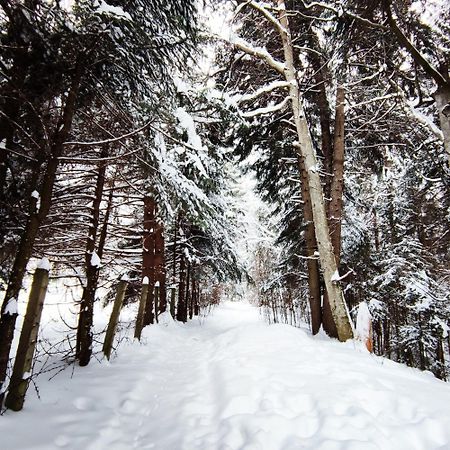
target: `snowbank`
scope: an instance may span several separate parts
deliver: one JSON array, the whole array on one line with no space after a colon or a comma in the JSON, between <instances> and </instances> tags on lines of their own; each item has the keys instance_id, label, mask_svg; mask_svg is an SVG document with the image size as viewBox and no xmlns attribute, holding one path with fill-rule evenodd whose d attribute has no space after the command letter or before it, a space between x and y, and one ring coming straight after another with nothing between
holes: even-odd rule
<instances>
[{"instance_id":1,"label":"snowbank","mask_svg":"<svg viewBox=\"0 0 450 450\"><path fill-rule=\"evenodd\" d=\"M269 450L307 449L318 450L420 449L427 450L450 448L450 387L429 374L371 355L350 342L345 344L311 336L307 332L285 325L268 325L261 320L257 309L249 305L227 303L218 308L203 322L195 320L184 326L164 316L161 324L144 329L142 344L131 341L120 348L119 356L109 364L94 362L86 368L75 368L73 376L67 370L48 383L43 376L38 379L41 401L31 392L22 413L7 412L0 420L1 449L101 449L216 450L256 449Z\"/></svg>"}]
</instances>

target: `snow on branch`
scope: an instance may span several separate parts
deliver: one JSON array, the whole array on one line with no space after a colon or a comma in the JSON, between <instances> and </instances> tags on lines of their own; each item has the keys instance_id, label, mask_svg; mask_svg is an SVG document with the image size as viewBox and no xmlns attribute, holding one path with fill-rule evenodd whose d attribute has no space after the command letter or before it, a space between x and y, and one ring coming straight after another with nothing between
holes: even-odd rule
<instances>
[{"instance_id":1,"label":"snow on branch","mask_svg":"<svg viewBox=\"0 0 450 450\"><path fill-rule=\"evenodd\" d=\"M243 117L248 118L252 118L257 116L260 115L272 113L283 109L290 100L290 97L288 96L281 102L275 105L270 105L266 107L246 112L241 113Z\"/></svg>"},{"instance_id":2,"label":"snow on branch","mask_svg":"<svg viewBox=\"0 0 450 450\"><path fill-rule=\"evenodd\" d=\"M275 81L264 86L252 93L243 95L240 97L236 98L236 101L240 103L244 102L248 102L254 100L260 96L273 91L279 88L289 88L290 83L286 81Z\"/></svg>"},{"instance_id":3,"label":"snow on branch","mask_svg":"<svg viewBox=\"0 0 450 450\"><path fill-rule=\"evenodd\" d=\"M397 90L399 96L402 100L403 108L408 115L419 123L433 133L436 138L442 142L444 141L444 137L442 131L435 124L432 119L428 117L416 109L412 103L408 99L405 94L398 85L393 82L389 83Z\"/></svg>"},{"instance_id":4,"label":"snow on branch","mask_svg":"<svg viewBox=\"0 0 450 450\"><path fill-rule=\"evenodd\" d=\"M270 54L265 48L259 47L254 47L249 43L238 37L232 36L228 42L233 45L237 48L252 56L256 57L264 61L271 67L279 73L284 75L285 64L279 61L274 58Z\"/></svg>"}]
</instances>

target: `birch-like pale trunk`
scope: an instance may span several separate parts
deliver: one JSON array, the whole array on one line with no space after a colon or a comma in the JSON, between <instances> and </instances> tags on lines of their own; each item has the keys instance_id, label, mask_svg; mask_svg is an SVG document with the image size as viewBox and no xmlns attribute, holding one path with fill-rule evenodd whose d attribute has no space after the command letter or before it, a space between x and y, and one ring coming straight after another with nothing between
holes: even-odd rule
<instances>
[{"instance_id":1,"label":"birch-like pale trunk","mask_svg":"<svg viewBox=\"0 0 450 450\"><path fill-rule=\"evenodd\" d=\"M435 92L434 96L436 101L436 105L438 110L440 123L443 136L443 140L444 148L447 154L448 162L450 169L450 86L442 86Z\"/></svg>"},{"instance_id":2,"label":"birch-like pale trunk","mask_svg":"<svg viewBox=\"0 0 450 450\"><path fill-rule=\"evenodd\" d=\"M300 94L299 86L296 76L292 43L284 0L278 0L279 21L281 25L278 29L282 40L285 60L284 75L288 83L294 122L296 127L298 139L297 151L305 166L307 174L313 214L314 225L319 253L319 258L324 276L325 283L334 320L337 328L339 341L344 341L354 336L348 310L345 301L341 287L337 278L338 270L331 240L327 217L323 191L317 165L317 162Z\"/></svg>"}]
</instances>

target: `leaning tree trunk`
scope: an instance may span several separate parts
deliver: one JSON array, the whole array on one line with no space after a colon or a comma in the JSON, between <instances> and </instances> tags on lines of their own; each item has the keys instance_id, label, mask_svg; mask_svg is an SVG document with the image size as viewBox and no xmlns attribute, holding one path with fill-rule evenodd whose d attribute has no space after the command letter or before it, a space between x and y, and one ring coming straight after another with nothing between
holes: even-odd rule
<instances>
[{"instance_id":1,"label":"leaning tree trunk","mask_svg":"<svg viewBox=\"0 0 450 450\"><path fill-rule=\"evenodd\" d=\"M322 186L318 170L317 163L305 114L301 100L294 62L293 50L284 0L278 0L278 7L281 26L279 30L282 40L285 59L285 65L284 72L286 80L289 84L289 91L291 100L292 110L298 138L297 148L304 163L307 174L308 184L311 200L315 232L318 246L320 263L324 275L325 283L334 320L337 328L339 340L344 341L353 337L353 332L348 310L345 301L338 279L338 271L330 235Z\"/></svg>"},{"instance_id":2,"label":"leaning tree trunk","mask_svg":"<svg viewBox=\"0 0 450 450\"><path fill-rule=\"evenodd\" d=\"M0 393L4 391L3 385L5 381L10 350L12 343L17 315L17 311L11 310L11 302L17 302L28 262L31 257L35 240L41 224L48 214L51 205L53 189L60 157L63 151L64 143L68 138L71 128L76 105L76 101L83 72L83 64L78 60L62 115L61 121L58 123L51 147L50 156L43 179L40 191L40 209L37 208L37 199L32 197L31 210L21 238L10 276L8 285L2 306L0 322ZM0 401L3 395L0 394Z\"/></svg>"},{"instance_id":3,"label":"leaning tree trunk","mask_svg":"<svg viewBox=\"0 0 450 450\"><path fill-rule=\"evenodd\" d=\"M80 366L85 366L89 363L92 352L92 342L93 338L92 331L95 295L97 287L100 267L97 261L93 260L99 226L100 208L105 182L106 164L101 164L98 170L97 178L92 207L92 212L91 223L88 229L88 235L86 240L85 257L85 265L86 285L83 290L82 298L80 304L80 309L77 333L76 353L76 357L79 362ZM99 157L106 158L108 154L108 148L104 146ZM96 251L99 261L102 255L102 248Z\"/></svg>"}]
</instances>

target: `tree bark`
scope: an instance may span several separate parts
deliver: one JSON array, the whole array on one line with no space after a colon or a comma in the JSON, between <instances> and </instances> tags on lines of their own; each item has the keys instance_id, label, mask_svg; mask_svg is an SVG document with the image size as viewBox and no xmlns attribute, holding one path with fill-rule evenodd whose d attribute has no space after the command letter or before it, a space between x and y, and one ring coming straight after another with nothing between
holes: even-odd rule
<instances>
[{"instance_id":1,"label":"tree bark","mask_svg":"<svg viewBox=\"0 0 450 450\"><path fill-rule=\"evenodd\" d=\"M148 277L149 281L149 286L143 325L145 326L154 322L154 296L155 274L155 229L156 225L155 218L156 202L152 196L145 196L144 201L144 225L143 248L143 260L142 277Z\"/></svg>"},{"instance_id":2,"label":"tree bark","mask_svg":"<svg viewBox=\"0 0 450 450\"><path fill-rule=\"evenodd\" d=\"M127 279L121 279L117 287L117 291L110 319L106 333L103 348L103 352L108 360L109 360L119 319L120 313L125 295L126 290L128 283Z\"/></svg>"},{"instance_id":3,"label":"tree bark","mask_svg":"<svg viewBox=\"0 0 450 450\"><path fill-rule=\"evenodd\" d=\"M92 256L95 249L99 225L100 210L100 206L103 195L105 180L106 164L99 166L92 208L92 214L91 223L88 229L88 235L86 240L85 257L85 265L86 285L83 290L82 298L80 304L80 309L77 333L76 357L79 362L80 366L85 366L89 363L92 352L92 341L93 337L92 332L93 318L95 295L98 283L100 267L96 265L92 265ZM100 157L105 159L108 155L108 149L105 145L101 152ZM96 253L101 259L101 251Z\"/></svg>"},{"instance_id":4,"label":"tree bark","mask_svg":"<svg viewBox=\"0 0 450 450\"><path fill-rule=\"evenodd\" d=\"M337 328L339 340L344 341L353 337L353 332L349 314L338 279L338 271L330 235L322 186L307 122L300 96L299 88L295 73L293 50L284 0L278 0L278 8L281 27L280 32L282 40L285 59L285 77L289 84L292 109L298 137L298 151L304 162L308 180L308 184L311 200L315 232L319 251L319 256L334 320Z\"/></svg>"},{"instance_id":5,"label":"tree bark","mask_svg":"<svg viewBox=\"0 0 450 450\"><path fill-rule=\"evenodd\" d=\"M186 292L186 265L185 256L183 252L184 249L182 247L180 256L179 275L178 303L177 310L176 318L178 321L185 322L187 321L187 315Z\"/></svg>"},{"instance_id":6,"label":"tree bark","mask_svg":"<svg viewBox=\"0 0 450 450\"><path fill-rule=\"evenodd\" d=\"M8 395L4 406L17 412L22 409L26 393L29 383L29 376L24 378L25 374L31 372L33 360L37 339L41 316L47 290L49 273L47 268L38 267L35 272L24 321L21 333L15 361L10 383Z\"/></svg>"},{"instance_id":7,"label":"tree bark","mask_svg":"<svg viewBox=\"0 0 450 450\"><path fill-rule=\"evenodd\" d=\"M345 92L343 86L338 86L336 96L336 106L334 136L332 171L333 175L330 190L330 201L328 211L329 224L333 248L337 266L338 268L340 263L341 243L341 229L343 209L344 166L345 144L344 136L345 114L344 106L345 104ZM332 315L327 293L325 291L323 305L323 326L328 335L333 337L337 337L337 330Z\"/></svg>"},{"instance_id":8,"label":"tree bark","mask_svg":"<svg viewBox=\"0 0 450 450\"><path fill-rule=\"evenodd\" d=\"M166 272L165 265L164 232L164 228L163 224L156 223L155 236L155 282L159 284L158 295L156 306L156 311L160 313L165 312L167 307L166 292Z\"/></svg>"},{"instance_id":9,"label":"tree bark","mask_svg":"<svg viewBox=\"0 0 450 450\"><path fill-rule=\"evenodd\" d=\"M345 92L343 86L338 86L336 96L336 110L334 136L333 174L331 186L331 199L329 207L329 222L332 242L336 263L339 267L340 262L342 225L343 205L344 173L345 143L344 135L345 127Z\"/></svg>"},{"instance_id":10,"label":"tree bark","mask_svg":"<svg viewBox=\"0 0 450 450\"><path fill-rule=\"evenodd\" d=\"M309 300L311 315L311 327L313 336L319 332L322 322L321 290L320 281L320 274L318 260L316 256L317 248L310 195L308 187L308 179L304 163L303 158L299 156L298 161L301 178L301 192L303 204L303 215L306 225L305 236L307 263L309 296Z\"/></svg>"},{"instance_id":11,"label":"tree bark","mask_svg":"<svg viewBox=\"0 0 450 450\"><path fill-rule=\"evenodd\" d=\"M445 85L438 88L434 95L439 115L440 123L444 141L444 148L447 154L448 162L450 168L450 85L445 87Z\"/></svg>"}]
</instances>

